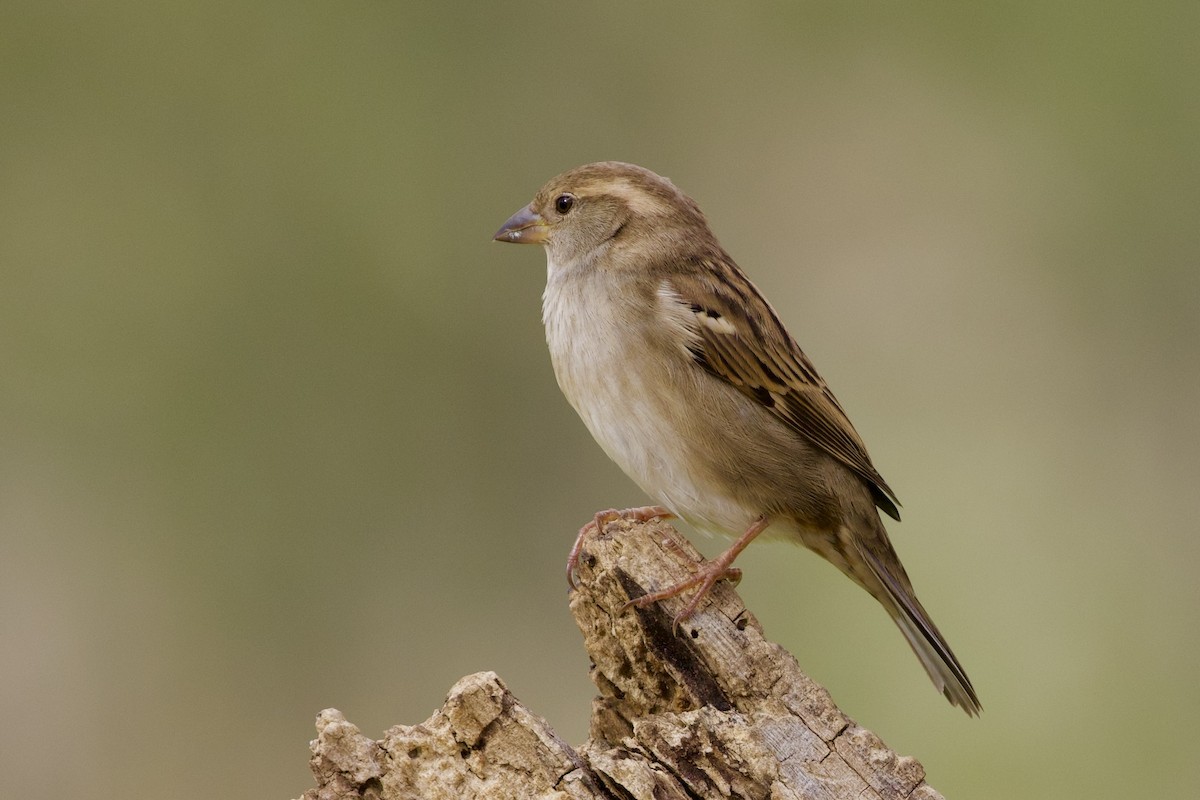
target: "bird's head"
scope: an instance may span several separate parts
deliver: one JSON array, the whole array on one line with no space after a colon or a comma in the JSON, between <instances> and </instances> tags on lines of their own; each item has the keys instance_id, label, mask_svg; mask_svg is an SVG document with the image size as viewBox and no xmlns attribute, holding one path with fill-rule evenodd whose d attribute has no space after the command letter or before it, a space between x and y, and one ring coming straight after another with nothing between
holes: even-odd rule
<instances>
[{"instance_id":1,"label":"bird's head","mask_svg":"<svg viewBox=\"0 0 1200 800\"><path fill-rule=\"evenodd\" d=\"M642 264L659 249L676 252L691 239L710 236L704 217L695 203L667 179L636 165L610 161L584 165L558 175L543 186L530 204L509 218L493 237L496 241L543 244L547 248L550 264L566 267L588 263L599 253L620 249L625 242L636 242ZM614 252L610 264L619 265L628 261Z\"/></svg>"}]
</instances>

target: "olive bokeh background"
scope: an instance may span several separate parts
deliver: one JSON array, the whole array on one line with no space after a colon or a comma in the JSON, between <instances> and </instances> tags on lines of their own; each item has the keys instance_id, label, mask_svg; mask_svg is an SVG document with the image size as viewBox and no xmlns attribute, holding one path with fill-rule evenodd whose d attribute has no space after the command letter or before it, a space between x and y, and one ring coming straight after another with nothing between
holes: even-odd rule
<instances>
[{"instance_id":1,"label":"olive bokeh background","mask_svg":"<svg viewBox=\"0 0 1200 800\"><path fill-rule=\"evenodd\" d=\"M315 712L334 705L369 734L425 719L460 675L491 668L571 742L584 739L591 688L561 569L574 532L596 509L645 502L587 435L555 387L539 324L543 253L490 242L491 233L553 173L595 159L633 160L670 177L699 201L726 247L759 284L840 397L905 509L892 535L922 598L968 668L986 709L977 721L946 705L875 602L810 553L781 543L753 546L740 561L747 605L853 717L926 765L931 784L950 797L1191 797L1200 792L1194 749L1200 651L1197 513L1200 500L1200 7L1194 3L828 4L562 3L70 3L41 0L0 6L0 771L10 797L294 797L313 784L306 763Z\"/></svg>"}]
</instances>

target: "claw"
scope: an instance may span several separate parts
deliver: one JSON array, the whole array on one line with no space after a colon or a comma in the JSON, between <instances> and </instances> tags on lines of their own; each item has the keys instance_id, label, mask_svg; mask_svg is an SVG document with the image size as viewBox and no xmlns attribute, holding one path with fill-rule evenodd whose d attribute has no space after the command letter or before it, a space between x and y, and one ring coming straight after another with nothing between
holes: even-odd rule
<instances>
[{"instance_id":1,"label":"claw","mask_svg":"<svg viewBox=\"0 0 1200 800\"><path fill-rule=\"evenodd\" d=\"M607 524L617 519L626 519L641 522L645 522L657 519L670 519L676 517L671 511L661 506L643 506L623 510L607 509L596 513L594 518L581 528L569 554L566 569L568 585L573 592L579 587L575 574L582 551L583 541L590 530L595 529L597 534L601 533Z\"/></svg>"},{"instance_id":2,"label":"claw","mask_svg":"<svg viewBox=\"0 0 1200 800\"><path fill-rule=\"evenodd\" d=\"M677 584L633 599L624 604L622 611L634 606L641 608L662 600L677 596L695 587L696 591L683 609L674 618L673 624L676 628L695 612L701 602L717 582L729 579L735 586L741 580L742 570L731 566L738 554L760 533L769 525L769 518L761 517L753 523L731 547L716 558L698 569L692 576Z\"/></svg>"}]
</instances>

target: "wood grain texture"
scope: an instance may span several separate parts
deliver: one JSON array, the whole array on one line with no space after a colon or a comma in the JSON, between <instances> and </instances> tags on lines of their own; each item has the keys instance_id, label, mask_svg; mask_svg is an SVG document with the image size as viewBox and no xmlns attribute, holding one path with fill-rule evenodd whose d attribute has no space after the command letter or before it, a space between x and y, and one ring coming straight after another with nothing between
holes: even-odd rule
<instances>
[{"instance_id":1,"label":"wood grain texture","mask_svg":"<svg viewBox=\"0 0 1200 800\"><path fill-rule=\"evenodd\" d=\"M318 787L305 792L303 800L443 798L602 798L649 800L728 798L863 800L870 798L928 800L941 796L924 782L924 770L915 759L896 755L875 736L842 713L824 689L805 675L789 652L763 638L761 627L729 584L719 584L693 617L672 631L672 619L687 598L670 599L643 609L625 606L630 599L682 580L701 556L666 522L640 523L617 519L586 540L570 607L593 663L592 678L599 691L592 704L588 742L574 749L556 736L544 720L524 707L493 672L466 676L453 687L443 707L421 725L392 727L379 741L370 740L333 709L321 712L311 763Z\"/></svg>"}]
</instances>

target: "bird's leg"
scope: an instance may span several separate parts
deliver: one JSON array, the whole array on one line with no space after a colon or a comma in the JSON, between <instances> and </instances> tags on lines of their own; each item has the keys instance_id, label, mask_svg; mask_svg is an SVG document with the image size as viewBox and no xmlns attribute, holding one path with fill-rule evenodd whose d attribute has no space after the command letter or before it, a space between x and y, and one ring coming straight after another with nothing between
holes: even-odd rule
<instances>
[{"instance_id":1,"label":"bird's leg","mask_svg":"<svg viewBox=\"0 0 1200 800\"><path fill-rule=\"evenodd\" d=\"M695 594L685 607L674 619L674 624L678 625L695 611L701 601L719 580L730 579L736 583L741 577L741 570L732 567L732 563L751 541L769 525L770 519L764 515L756 520L727 550L701 568L691 577L682 582L661 590L647 594L629 601L625 607L633 606L644 607L658 601L679 595L696 586Z\"/></svg>"},{"instance_id":2,"label":"bird's leg","mask_svg":"<svg viewBox=\"0 0 1200 800\"><path fill-rule=\"evenodd\" d=\"M566 571L569 587L573 590L578 588L575 578L575 572L581 552L585 535L593 529L598 533L603 530L604 525L619 518L642 522L658 519L669 519L676 516L663 506L645 506L621 510L608 509L596 513L593 519L581 528L569 554Z\"/></svg>"}]
</instances>

